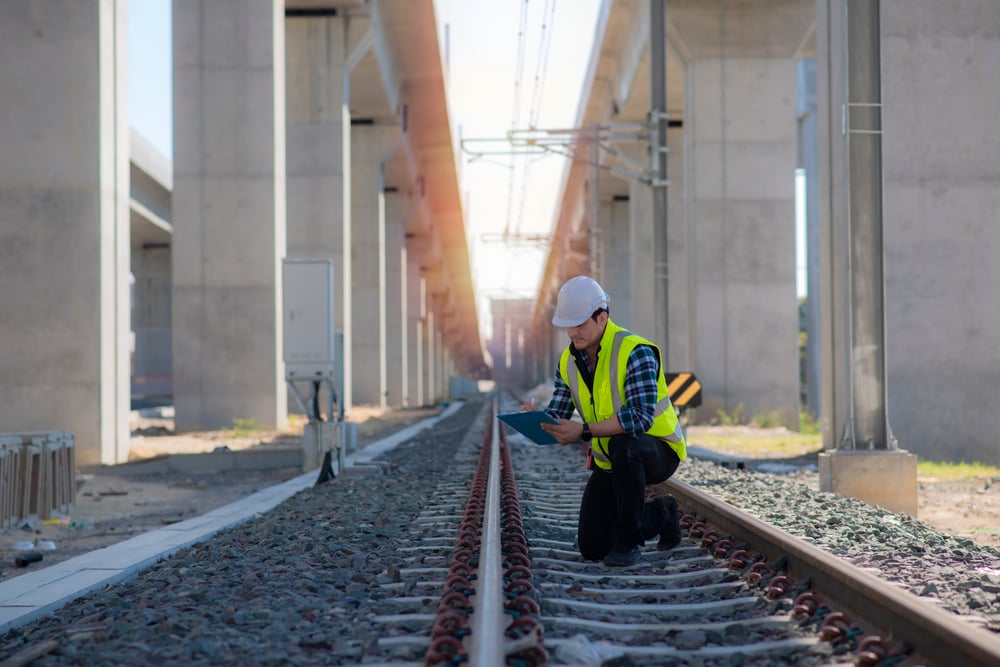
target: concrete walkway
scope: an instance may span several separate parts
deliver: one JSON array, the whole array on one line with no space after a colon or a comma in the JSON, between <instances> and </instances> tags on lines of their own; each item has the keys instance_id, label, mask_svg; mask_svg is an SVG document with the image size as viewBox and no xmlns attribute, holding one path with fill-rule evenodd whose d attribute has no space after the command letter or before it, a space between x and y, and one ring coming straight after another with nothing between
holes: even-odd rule
<instances>
[{"instance_id":1,"label":"concrete walkway","mask_svg":"<svg viewBox=\"0 0 1000 667\"><path fill-rule=\"evenodd\" d=\"M28 623L58 609L67 603L93 590L128 579L181 549L209 539L218 532L245 522L261 515L302 490L313 486L319 472L314 470L197 517L173 524L88 553L38 571L22 575L0 584L0 633ZM454 402L437 416L419 422L347 456L345 464L348 468L369 463L378 456L411 439L422 431L454 413L462 406L462 402Z\"/></svg>"}]
</instances>

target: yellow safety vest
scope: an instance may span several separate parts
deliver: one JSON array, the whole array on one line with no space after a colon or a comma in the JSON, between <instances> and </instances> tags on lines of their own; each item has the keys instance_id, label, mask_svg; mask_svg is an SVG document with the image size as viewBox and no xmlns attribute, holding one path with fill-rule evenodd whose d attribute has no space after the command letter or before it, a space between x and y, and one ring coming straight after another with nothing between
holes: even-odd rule
<instances>
[{"instance_id":1,"label":"yellow safety vest","mask_svg":"<svg viewBox=\"0 0 1000 667\"><path fill-rule=\"evenodd\" d=\"M619 326L609 319L600 342L600 352L594 372L593 396L573 361L569 346L562 352L559 368L561 378L568 386L577 410L587 423L602 421L616 414L625 403L624 390L626 372L629 356L636 346L642 344L651 346L655 351L660 362L657 384L657 402L652 425L646 433L663 440L675 451L681 461L686 460L686 447L683 433L676 413L670 401L662 366L662 359L658 347L651 342ZM608 450L610 437L595 437L591 441L594 460L601 469L610 470L612 466Z\"/></svg>"}]
</instances>

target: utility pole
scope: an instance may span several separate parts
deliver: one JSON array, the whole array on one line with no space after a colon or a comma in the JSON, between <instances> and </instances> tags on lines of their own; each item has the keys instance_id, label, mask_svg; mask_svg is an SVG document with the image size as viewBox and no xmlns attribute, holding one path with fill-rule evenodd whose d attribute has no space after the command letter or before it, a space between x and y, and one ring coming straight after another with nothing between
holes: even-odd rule
<instances>
[{"instance_id":1,"label":"utility pole","mask_svg":"<svg viewBox=\"0 0 1000 667\"><path fill-rule=\"evenodd\" d=\"M887 390L883 252L880 51L881 27L878 2L867 0L819 0L817 35L819 63L818 82L822 82L824 112L820 119L820 191L826 199L820 214L826 249L821 265L829 287L823 292L824 374L824 436L826 450L818 456L819 489L853 497L899 512L917 516L917 456L899 448L889 425Z\"/></svg>"},{"instance_id":2,"label":"utility pole","mask_svg":"<svg viewBox=\"0 0 1000 667\"><path fill-rule=\"evenodd\" d=\"M652 176L651 190L653 201L652 211L653 215L655 254L655 306L660 309L660 345L665 364L669 360L668 341L668 306L667 219L667 161L668 157L667 134L668 124L666 78L665 0L650 0L650 30L649 53L650 89L650 156Z\"/></svg>"},{"instance_id":3,"label":"utility pole","mask_svg":"<svg viewBox=\"0 0 1000 667\"><path fill-rule=\"evenodd\" d=\"M880 44L879 3L865 0L847 0L847 95L844 124L847 146L849 204L851 329L850 333L851 411L839 448L870 450L896 450L896 445L889 427L886 383L882 203Z\"/></svg>"}]
</instances>

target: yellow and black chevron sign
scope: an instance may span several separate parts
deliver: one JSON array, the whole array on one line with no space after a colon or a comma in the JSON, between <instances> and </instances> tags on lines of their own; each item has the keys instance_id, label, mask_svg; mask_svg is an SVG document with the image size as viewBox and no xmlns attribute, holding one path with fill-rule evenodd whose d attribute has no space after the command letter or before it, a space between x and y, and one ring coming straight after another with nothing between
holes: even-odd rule
<instances>
[{"instance_id":1,"label":"yellow and black chevron sign","mask_svg":"<svg viewBox=\"0 0 1000 667\"><path fill-rule=\"evenodd\" d=\"M664 373L671 401L676 409L694 408L700 405L702 401L701 384L693 373Z\"/></svg>"}]
</instances>

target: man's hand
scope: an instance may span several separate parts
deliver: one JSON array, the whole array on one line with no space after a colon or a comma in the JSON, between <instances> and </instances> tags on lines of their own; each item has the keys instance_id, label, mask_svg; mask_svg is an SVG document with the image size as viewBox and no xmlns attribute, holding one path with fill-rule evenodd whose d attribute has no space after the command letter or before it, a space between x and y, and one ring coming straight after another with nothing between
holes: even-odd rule
<instances>
[{"instance_id":1,"label":"man's hand","mask_svg":"<svg viewBox=\"0 0 1000 667\"><path fill-rule=\"evenodd\" d=\"M553 436L560 444L569 444L579 441L583 433L583 425L566 419L558 419L556 424L544 423L540 424L542 429Z\"/></svg>"},{"instance_id":2,"label":"man's hand","mask_svg":"<svg viewBox=\"0 0 1000 667\"><path fill-rule=\"evenodd\" d=\"M540 409L538 406L534 397L532 397L528 403L523 403L520 407L520 411L536 411Z\"/></svg>"}]
</instances>

